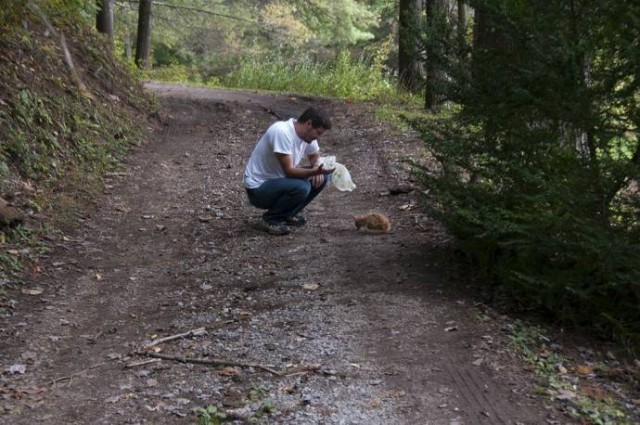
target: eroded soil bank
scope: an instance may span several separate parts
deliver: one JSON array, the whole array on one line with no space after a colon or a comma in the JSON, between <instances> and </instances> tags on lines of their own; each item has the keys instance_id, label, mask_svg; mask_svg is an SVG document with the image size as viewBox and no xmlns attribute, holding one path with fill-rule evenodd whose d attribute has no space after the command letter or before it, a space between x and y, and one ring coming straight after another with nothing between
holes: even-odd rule
<instances>
[{"instance_id":1,"label":"eroded soil bank","mask_svg":"<svg viewBox=\"0 0 640 425\"><path fill-rule=\"evenodd\" d=\"M2 370L15 369L2 375L2 423L33 424L195 423L194 408L216 405L238 423L327 424L515 424L569 423L532 394L533 379L507 351L504 333L496 321L479 319L479 307L461 273L447 252L448 238L439 224L417 209L415 193L381 196L385 190L409 183L401 160L420 154L420 143L412 135L395 133L375 122L364 107L336 101L152 85L164 105L163 125L151 132L148 140L131 156L122 172L110 175L106 193L95 209L79 219L77 228L60 237L41 274L30 281L31 294L19 298L14 314L3 323ZM329 109L335 127L320 141L323 153L335 155L350 171L358 189L348 194L329 187L308 210L309 226L283 238L258 232L249 223L260 212L244 204L241 177L246 159L259 136L273 120L296 116L310 104ZM356 231L351 216L372 211L386 213L392 220L392 233L373 235ZM135 352L154 339L191 332L195 333L157 344L142 353ZM216 367L206 363L218 359L229 363ZM175 357L172 359L151 358L148 354Z\"/></svg>"}]
</instances>

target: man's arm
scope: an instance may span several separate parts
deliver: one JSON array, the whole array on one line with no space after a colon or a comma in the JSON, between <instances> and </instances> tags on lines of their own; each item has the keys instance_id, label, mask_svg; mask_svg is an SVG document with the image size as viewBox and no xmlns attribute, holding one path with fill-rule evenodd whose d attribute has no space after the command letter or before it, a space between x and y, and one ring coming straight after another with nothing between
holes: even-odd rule
<instances>
[{"instance_id":1,"label":"man's arm","mask_svg":"<svg viewBox=\"0 0 640 425\"><path fill-rule=\"evenodd\" d=\"M312 168L302 168L294 166L292 156L288 154L275 153L281 165L286 176L292 178L308 178L319 175L324 174L329 174L320 166L316 166L315 163L318 159L312 162ZM311 156L316 154L311 154L309 159L311 160Z\"/></svg>"},{"instance_id":2,"label":"man's arm","mask_svg":"<svg viewBox=\"0 0 640 425\"><path fill-rule=\"evenodd\" d=\"M319 159L319 155L317 152L308 155L308 159L311 166L314 166L318 160Z\"/></svg>"}]
</instances>

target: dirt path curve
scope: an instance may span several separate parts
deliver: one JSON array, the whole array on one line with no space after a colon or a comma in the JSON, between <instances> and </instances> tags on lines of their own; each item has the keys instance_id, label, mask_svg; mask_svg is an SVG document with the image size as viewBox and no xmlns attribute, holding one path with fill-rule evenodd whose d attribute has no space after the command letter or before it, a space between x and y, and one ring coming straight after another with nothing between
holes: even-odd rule
<instances>
[{"instance_id":1,"label":"dirt path curve","mask_svg":"<svg viewBox=\"0 0 640 425\"><path fill-rule=\"evenodd\" d=\"M166 109L164 126L152 132L150 140L132 155L122 173L114 173L96 210L80 218L77 229L56 241L57 247L28 287L44 292L19 298L14 315L3 322L0 360L4 371L0 387L2 424L74 424L195 423L194 408L216 405L228 412L236 423L306 424L546 424L550 414L541 401L526 395L531 382L505 350L505 336L495 321L479 320L479 311L470 292L445 253L446 236L438 224L415 208L415 195L379 196L383 189L407 182L400 160L419 153L420 143L409 135L388 133L363 107L335 101L217 91L151 84ZM329 189L308 209L309 226L287 237L274 237L254 230L247 221L259 211L244 206L241 179L244 163L259 136L274 119L294 116L313 103L330 110L335 126L321 142L323 153L336 155L349 169L358 188L350 194ZM202 327L207 333L158 344L159 354L196 359L225 359L238 363L259 363L288 376L279 376L258 367L220 367L166 360L126 368L127 364L151 359L133 352L152 339L181 333ZM371 236L355 231L351 215L375 210L391 216L393 233Z\"/></svg>"}]
</instances>

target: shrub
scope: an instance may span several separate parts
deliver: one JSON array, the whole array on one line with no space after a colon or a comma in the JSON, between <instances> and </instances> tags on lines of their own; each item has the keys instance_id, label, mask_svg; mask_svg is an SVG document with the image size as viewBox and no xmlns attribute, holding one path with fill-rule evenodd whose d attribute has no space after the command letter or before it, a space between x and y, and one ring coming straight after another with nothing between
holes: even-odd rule
<instances>
[{"instance_id":1,"label":"shrub","mask_svg":"<svg viewBox=\"0 0 640 425\"><path fill-rule=\"evenodd\" d=\"M636 135L640 119L635 76L640 75L640 58L630 50L638 41L638 34L622 16L639 16L640 6L589 1L572 10L562 1L547 2L543 7L534 7L534 2L505 0L501 2L478 1L479 10L491 25L487 30L492 39L475 45L473 57L458 63L446 93L461 104L461 110L450 117L412 121L438 162L438 168L421 168L430 192L429 206L459 239L461 246L487 281L493 282L530 305L541 308L557 318L640 343L640 237L638 181L640 149Z\"/></svg>"}]
</instances>

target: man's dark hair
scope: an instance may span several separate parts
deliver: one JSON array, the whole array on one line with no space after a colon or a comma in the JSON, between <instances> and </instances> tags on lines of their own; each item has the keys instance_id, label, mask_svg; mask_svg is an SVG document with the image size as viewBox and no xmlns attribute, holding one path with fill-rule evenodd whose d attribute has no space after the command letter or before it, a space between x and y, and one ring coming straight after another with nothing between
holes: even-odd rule
<instances>
[{"instance_id":1,"label":"man's dark hair","mask_svg":"<svg viewBox=\"0 0 640 425\"><path fill-rule=\"evenodd\" d=\"M298 122L304 123L311 120L313 129L314 128L322 127L326 130L330 130L332 125L327 113L321 110L318 110L312 107L310 107L302 113L298 119Z\"/></svg>"}]
</instances>

